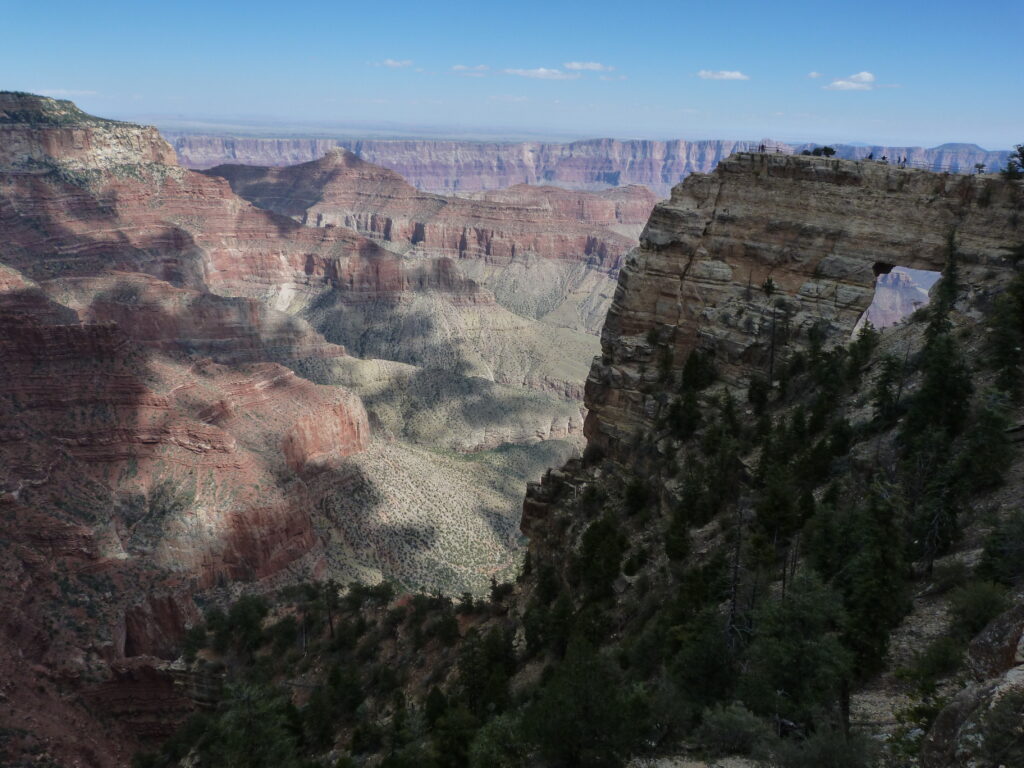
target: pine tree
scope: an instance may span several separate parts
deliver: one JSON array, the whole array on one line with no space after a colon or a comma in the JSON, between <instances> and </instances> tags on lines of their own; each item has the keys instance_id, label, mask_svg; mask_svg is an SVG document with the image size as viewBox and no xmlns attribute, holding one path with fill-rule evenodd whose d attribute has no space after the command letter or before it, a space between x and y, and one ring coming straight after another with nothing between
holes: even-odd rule
<instances>
[{"instance_id":1,"label":"pine tree","mask_svg":"<svg viewBox=\"0 0 1024 768\"><path fill-rule=\"evenodd\" d=\"M879 668L885 656L890 631L902 617L908 608L903 586L906 581L906 568L903 558L903 545L898 523L900 504L894 488L880 485L871 489L866 502L855 509L842 535L846 542L841 557L842 563L835 563L835 584L842 595L847 618L843 634L844 643L856 654L858 675L865 678Z\"/></svg>"},{"instance_id":2,"label":"pine tree","mask_svg":"<svg viewBox=\"0 0 1024 768\"><path fill-rule=\"evenodd\" d=\"M746 655L746 667L738 688L743 701L753 712L779 717L806 724L811 723L816 712L829 709L839 704L845 680L851 675L852 657L839 640L839 631L846 621L839 596L810 573L799 577L785 598L769 600L755 614L755 633Z\"/></svg>"},{"instance_id":3,"label":"pine tree","mask_svg":"<svg viewBox=\"0 0 1024 768\"><path fill-rule=\"evenodd\" d=\"M620 674L614 665L585 642L574 640L569 646L565 658L533 704L526 710L523 721L523 734L546 757L554 764L590 767L617 766L622 764L629 748L643 728L643 716L636 701L628 696Z\"/></svg>"},{"instance_id":4,"label":"pine tree","mask_svg":"<svg viewBox=\"0 0 1024 768\"><path fill-rule=\"evenodd\" d=\"M875 421L883 427L891 425L898 416L898 406L897 399L898 387L901 374L901 365L899 360L891 355L887 355L881 359L880 372L872 391L872 403Z\"/></svg>"}]
</instances>

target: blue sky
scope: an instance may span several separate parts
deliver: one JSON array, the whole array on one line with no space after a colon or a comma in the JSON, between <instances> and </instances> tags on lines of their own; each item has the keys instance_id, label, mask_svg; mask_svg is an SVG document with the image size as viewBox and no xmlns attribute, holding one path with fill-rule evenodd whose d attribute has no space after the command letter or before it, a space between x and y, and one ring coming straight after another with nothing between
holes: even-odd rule
<instances>
[{"instance_id":1,"label":"blue sky","mask_svg":"<svg viewBox=\"0 0 1024 768\"><path fill-rule=\"evenodd\" d=\"M0 48L0 88L35 91L72 99L94 114L140 119L160 115L186 118L340 122L361 121L558 133L576 136L723 138L882 142L932 145L948 141L969 141L997 150L1024 141L1024 101L1022 97L1024 1L893 0L889 2L646 2L639 0L568 2L404 2L227 2L183 0L174 3L46 0L0 0L5 42Z\"/></svg>"}]
</instances>

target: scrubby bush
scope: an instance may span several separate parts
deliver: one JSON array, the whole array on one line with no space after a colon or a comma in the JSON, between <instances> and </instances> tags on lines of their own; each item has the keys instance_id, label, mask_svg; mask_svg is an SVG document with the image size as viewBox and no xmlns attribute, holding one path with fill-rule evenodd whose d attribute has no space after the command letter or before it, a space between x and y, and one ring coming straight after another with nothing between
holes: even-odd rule
<instances>
[{"instance_id":1,"label":"scrubby bush","mask_svg":"<svg viewBox=\"0 0 1024 768\"><path fill-rule=\"evenodd\" d=\"M779 742L775 750L773 764L779 768L871 768L875 766L879 750L878 744L866 736L858 734L845 735L841 730L824 726L803 741L788 740Z\"/></svg>"},{"instance_id":2,"label":"scrubby bush","mask_svg":"<svg viewBox=\"0 0 1024 768\"><path fill-rule=\"evenodd\" d=\"M910 666L901 672L901 676L913 683L922 697L934 694L937 680L950 675L958 669L963 659L964 649L963 641L958 638L942 636L932 641L922 652L916 654Z\"/></svg>"},{"instance_id":3,"label":"scrubby bush","mask_svg":"<svg viewBox=\"0 0 1024 768\"><path fill-rule=\"evenodd\" d=\"M701 724L694 735L700 747L712 756L739 755L749 756L759 753L771 742L774 735L772 730L766 721L752 713L739 703L733 703L725 706L720 705L707 710L703 713Z\"/></svg>"},{"instance_id":4,"label":"scrubby bush","mask_svg":"<svg viewBox=\"0 0 1024 768\"><path fill-rule=\"evenodd\" d=\"M978 572L980 576L1007 585L1014 584L1024 576L1024 509L1013 510L1006 518L1000 520L986 539L981 563Z\"/></svg>"},{"instance_id":5,"label":"scrubby bush","mask_svg":"<svg viewBox=\"0 0 1024 768\"><path fill-rule=\"evenodd\" d=\"M988 623L1006 608L1006 589L1000 585L990 582L979 581L970 583L953 591L950 595L950 608L953 619L953 631L965 638L972 637L982 630Z\"/></svg>"}]
</instances>

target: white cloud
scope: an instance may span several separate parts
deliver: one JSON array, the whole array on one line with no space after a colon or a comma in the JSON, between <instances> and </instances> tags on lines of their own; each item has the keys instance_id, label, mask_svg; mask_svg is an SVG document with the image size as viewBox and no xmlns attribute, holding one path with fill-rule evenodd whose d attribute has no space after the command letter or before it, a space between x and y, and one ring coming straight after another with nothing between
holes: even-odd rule
<instances>
[{"instance_id":1,"label":"white cloud","mask_svg":"<svg viewBox=\"0 0 1024 768\"><path fill-rule=\"evenodd\" d=\"M819 78L823 76L822 73L816 71L812 71L807 74L807 78L815 79Z\"/></svg>"},{"instance_id":2,"label":"white cloud","mask_svg":"<svg viewBox=\"0 0 1024 768\"><path fill-rule=\"evenodd\" d=\"M99 95L97 91L93 90L86 90L64 89L57 88L55 89L38 89L34 92L47 96L57 98L92 96Z\"/></svg>"},{"instance_id":3,"label":"white cloud","mask_svg":"<svg viewBox=\"0 0 1024 768\"><path fill-rule=\"evenodd\" d=\"M567 62L562 65L568 70L581 71L612 72L614 67L595 62Z\"/></svg>"},{"instance_id":4,"label":"white cloud","mask_svg":"<svg viewBox=\"0 0 1024 768\"><path fill-rule=\"evenodd\" d=\"M504 69L503 72L507 74L537 79L554 80L572 80L577 79L582 76L577 72L569 73L556 69L542 68L530 69Z\"/></svg>"},{"instance_id":5,"label":"white cloud","mask_svg":"<svg viewBox=\"0 0 1024 768\"><path fill-rule=\"evenodd\" d=\"M621 74L616 76L602 75L598 78L603 81L623 81L628 78L624 75Z\"/></svg>"},{"instance_id":6,"label":"white cloud","mask_svg":"<svg viewBox=\"0 0 1024 768\"><path fill-rule=\"evenodd\" d=\"M403 68L411 66L414 62L411 60L397 60L388 58L380 62L382 66L390 68Z\"/></svg>"},{"instance_id":7,"label":"white cloud","mask_svg":"<svg viewBox=\"0 0 1024 768\"><path fill-rule=\"evenodd\" d=\"M838 79L823 87L828 90L861 91L873 90L875 86L875 76L871 73L866 71L862 71L851 75L845 79Z\"/></svg>"},{"instance_id":8,"label":"white cloud","mask_svg":"<svg viewBox=\"0 0 1024 768\"><path fill-rule=\"evenodd\" d=\"M459 64L451 68L452 71L462 76L469 77L485 77L489 67L482 64L474 66L470 66Z\"/></svg>"},{"instance_id":9,"label":"white cloud","mask_svg":"<svg viewBox=\"0 0 1024 768\"><path fill-rule=\"evenodd\" d=\"M721 70L717 71L701 70L697 74L701 79L720 80L749 80L750 77L739 71L731 71Z\"/></svg>"}]
</instances>

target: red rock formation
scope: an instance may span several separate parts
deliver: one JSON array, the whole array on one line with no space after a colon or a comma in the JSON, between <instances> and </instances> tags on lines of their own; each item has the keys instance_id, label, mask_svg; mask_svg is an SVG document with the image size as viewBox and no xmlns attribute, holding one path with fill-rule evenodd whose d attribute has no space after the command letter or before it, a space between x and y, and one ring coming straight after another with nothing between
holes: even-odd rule
<instances>
[{"instance_id":1,"label":"red rock formation","mask_svg":"<svg viewBox=\"0 0 1024 768\"><path fill-rule=\"evenodd\" d=\"M159 668L159 658L174 656L184 629L198 618L192 595L223 582L267 580L286 568L310 574L322 559L323 545L309 517L325 489L305 483L310 469L337 469L371 440L367 416L358 398L339 388L316 385L272 361L329 360L346 354L302 321L260 301L334 290L362 295L394 291L404 280L398 257L347 230L313 230L249 205L232 194L226 183L175 167L170 149L153 130L87 117L65 102L0 93L0 461L0 637L0 674L4 695L25 708L0 707L0 724L26 736L0 747L0 763L26 749L71 765L124 766L138 741L166 735L189 705Z\"/></svg>"},{"instance_id":2,"label":"red rock formation","mask_svg":"<svg viewBox=\"0 0 1024 768\"><path fill-rule=\"evenodd\" d=\"M602 193L572 192L558 188L522 185L470 197L447 197L418 191L393 171L367 163L346 150L333 150L317 161L279 169L242 166L217 166L206 173L228 179L234 192L258 205L317 227L344 226L413 254L485 259L491 263L506 264L518 255L533 254L542 258L589 262L606 271L616 270L622 257L636 242L621 232L633 230L638 234L656 200L647 188L633 186Z\"/></svg>"}]
</instances>

